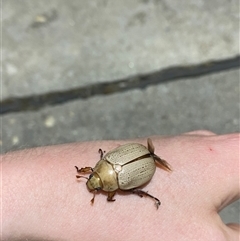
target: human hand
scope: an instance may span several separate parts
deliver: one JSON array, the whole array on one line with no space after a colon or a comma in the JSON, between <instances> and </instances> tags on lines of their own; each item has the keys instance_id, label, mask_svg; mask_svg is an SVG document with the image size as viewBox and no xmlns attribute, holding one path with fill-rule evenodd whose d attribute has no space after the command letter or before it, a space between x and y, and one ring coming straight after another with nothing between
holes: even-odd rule
<instances>
[{"instance_id":1,"label":"human hand","mask_svg":"<svg viewBox=\"0 0 240 241\"><path fill-rule=\"evenodd\" d=\"M173 137L151 137L155 148L155 153L169 162L174 171L169 173L157 168L152 180L142 189L159 198L162 204L157 211L152 200L148 198L140 198L136 195L120 192L115 196L116 202L107 202L105 193L96 194L94 206L89 203L93 195L87 190L84 179L76 182L76 172L75 165L81 167L90 166L94 167L99 158L97 151L99 148L108 151L126 142L137 142L146 145L146 139L142 139L127 141L110 141L88 142L30 149L6 154L2 156L2 240L96 240L163 240L180 241L207 240L212 241L239 240L239 225L235 224L225 225L219 217L218 212L232 202L239 198L239 134L233 134L218 136L208 132L195 132Z\"/></svg>"}]
</instances>

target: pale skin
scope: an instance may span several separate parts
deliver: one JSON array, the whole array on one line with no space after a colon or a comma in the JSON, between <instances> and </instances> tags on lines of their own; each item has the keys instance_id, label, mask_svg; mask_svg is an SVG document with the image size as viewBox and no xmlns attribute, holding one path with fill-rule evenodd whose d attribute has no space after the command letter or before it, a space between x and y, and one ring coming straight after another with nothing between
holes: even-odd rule
<instances>
[{"instance_id":1,"label":"pale skin","mask_svg":"<svg viewBox=\"0 0 240 241\"><path fill-rule=\"evenodd\" d=\"M38 148L9 153L1 157L2 179L2 235L1 240L107 240L138 240L160 240L183 241L193 240L226 241L237 241L240 237L238 224L223 224L217 212L239 198L239 134L232 134L219 136L207 131L198 131L177 136L171 137L151 137L155 148L155 153L167 161L173 169L171 173L158 168L153 178L143 189L161 200L161 205L157 211L152 199L148 197L141 198L131 193L119 192L115 195L116 202L107 202L105 192L96 195L94 205L91 205L92 194L87 189L85 183L87 179L76 180L76 165L80 167L90 166L94 167L99 158L98 148L108 151L124 143L135 142L146 145L146 138L134 140L87 142Z\"/></svg>"}]
</instances>

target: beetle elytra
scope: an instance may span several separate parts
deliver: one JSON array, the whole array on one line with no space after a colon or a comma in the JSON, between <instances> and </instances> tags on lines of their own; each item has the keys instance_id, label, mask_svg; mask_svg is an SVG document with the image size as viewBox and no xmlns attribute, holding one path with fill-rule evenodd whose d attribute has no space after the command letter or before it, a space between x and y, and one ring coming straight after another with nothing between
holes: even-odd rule
<instances>
[{"instance_id":1,"label":"beetle elytra","mask_svg":"<svg viewBox=\"0 0 240 241\"><path fill-rule=\"evenodd\" d=\"M167 171L171 171L171 168L169 164L154 153L154 147L151 139L147 138L147 147L141 144L135 143L131 143L122 145L105 154L99 148L100 159L94 168L91 167L79 168L75 166L78 174L91 173L88 178L81 175L76 175L77 178L86 178L87 182L86 184L89 190L94 192L90 203L94 204L95 194L97 191L102 190L108 193L107 201L116 201L113 198L117 190L129 191L140 196L140 197L147 196L155 200L156 207L158 208L161 203L157 198L142 190L137 188L145 184L151 180L156 170L156 163L163 169Z\"/></svg>"}]
</instances>

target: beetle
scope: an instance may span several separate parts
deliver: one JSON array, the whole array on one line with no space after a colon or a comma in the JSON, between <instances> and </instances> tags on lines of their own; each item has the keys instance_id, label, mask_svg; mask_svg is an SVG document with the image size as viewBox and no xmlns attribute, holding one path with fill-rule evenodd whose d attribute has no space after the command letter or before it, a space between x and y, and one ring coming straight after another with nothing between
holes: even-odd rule
<instances>
[{"instance_id":1,"label":"beetle","mask_svg":"<svg viewBox=\"0 0 240 241\"><path fill-rule=\"evenodd\" d=\"M78 174L91 173L88 178L81 175L76 175L76 179L82 178L86 178L87 182L86 184L88 189L94 193L90 203L94 204L95 194L96 192L101 190L108 193L107 201L116 201L113 198L117 190L119 189L123 191L129 191L140 196L140 197L147 196L155 200L155 203L157 210L161 203L159 199L142 190L137 188L145 184L151 180L155 172L157 163L163 170L170 171L172 170L169 164L154 153L154 147L151 139L147 138L147 147L138 143L131 143L122 145L105 154L101 149L99 149L100 159L94 168L91 167L79 168L75 166Z\"/></svg>"}]
</instances>

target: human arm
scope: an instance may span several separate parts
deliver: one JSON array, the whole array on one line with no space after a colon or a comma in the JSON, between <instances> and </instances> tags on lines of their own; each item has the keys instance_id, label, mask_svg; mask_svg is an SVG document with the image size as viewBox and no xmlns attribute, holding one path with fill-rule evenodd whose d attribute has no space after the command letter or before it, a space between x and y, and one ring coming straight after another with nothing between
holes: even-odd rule
<instances>
[{"instance_id":1,"label":"human arm","mask_svg":"<svg viewBox=\"0 0 240 241\"><path fill-rule=\"evenodd\" d=\"M120 193L116 195L116 202L107 202L104 193L97 194L93 206L89 203L93 195L87 190L84 179L79 182L75 179L76 172L75 165L82 167L95 165L99 158L98 148L108 151L126 142L137 142L146 145L146 139L122 141L110 141L88 142L38 148L9 153L2 157L2 181L3 209L2 218L3 240L20 240L26 238L33 240L115 240L142 240L169 240L173 241L204 240L229 240L233 241L239 239L239 227L234 224L230 227L223 224L217 212L239 198L239 134L234 134L219 136L208 133L194 133L171 137L152 137L156 153L171 164L173 171L169 173L157 168L154 178L142 188L161 200L162 204L157 211L152 200L145 198L140 199L137 195Z\"/></svg>"}]
</instances>

